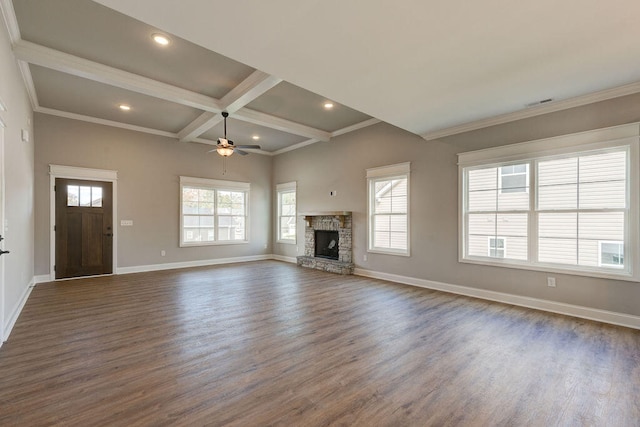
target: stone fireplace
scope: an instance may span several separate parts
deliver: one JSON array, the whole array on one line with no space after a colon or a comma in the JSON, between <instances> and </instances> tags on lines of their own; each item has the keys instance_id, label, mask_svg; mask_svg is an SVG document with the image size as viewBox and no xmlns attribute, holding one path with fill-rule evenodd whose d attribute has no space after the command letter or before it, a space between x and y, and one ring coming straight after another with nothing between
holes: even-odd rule
<instances>
[{"instance_id":1,"label":"stone fireplace","mask_svg":"<svg viewBox=\"0 0 640 427\"><path fill-rule=\"evenodd\" d=\"M305 219L306 223L305 234L305 245L304 256L297 256L297 264L304 267L313 268L324 271L342 274L353 274L354 265L352 261L352 216L350 211L333 211L331 212L318 212L301 214Z\"/></svg>"}]
</instances>

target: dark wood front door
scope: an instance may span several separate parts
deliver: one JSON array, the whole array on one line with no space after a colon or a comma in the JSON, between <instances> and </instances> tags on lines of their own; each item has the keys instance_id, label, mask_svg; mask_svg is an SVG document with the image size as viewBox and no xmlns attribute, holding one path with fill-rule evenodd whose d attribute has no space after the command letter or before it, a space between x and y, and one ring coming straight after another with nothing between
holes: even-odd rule
<instances>
[{"instance_id":1,"label":"dark wood front door","mask_svg":"<svg viewBox=\"0 0 640 427\"><path fill-rule=\"evenodd\" d=\"M55 244L56 252L55 279L112 273L113 230L112 217L112 182L104 182L57 178L55 187L56 199Z\"/></svg>"}]
</instances>

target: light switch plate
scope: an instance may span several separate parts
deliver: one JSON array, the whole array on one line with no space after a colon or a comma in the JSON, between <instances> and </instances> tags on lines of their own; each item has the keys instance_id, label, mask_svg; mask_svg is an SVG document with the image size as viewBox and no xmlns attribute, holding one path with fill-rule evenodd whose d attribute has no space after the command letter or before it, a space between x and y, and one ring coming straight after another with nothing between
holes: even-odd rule
<instances>
[{"instance_id":1,"label":"light switch plate","mask_svg":"<svg viewBox=\"0 0 640 427\"><path fill-rule=\"evenodd\" d=\"M121 220L120 225L123 226L133 226L133 220Z\"/></svg>"}]
</instances>

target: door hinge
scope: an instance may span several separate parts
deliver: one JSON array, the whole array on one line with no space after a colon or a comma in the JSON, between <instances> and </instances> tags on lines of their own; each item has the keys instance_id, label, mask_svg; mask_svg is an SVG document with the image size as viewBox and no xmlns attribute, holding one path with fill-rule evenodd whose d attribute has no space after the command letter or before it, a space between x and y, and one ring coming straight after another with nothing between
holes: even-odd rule
<instances>
[{"instance_id":1,"label":"door hinge","mask_svg":"<svg viewBox=\"0 0 640 427\"><path fill-rule=\"evenodd\" d=\"M58 186L54 185L54 192L57 191L57 187Z\"/></svg>"},{"instance_id":2,"label":"door hinge","mask_svg":"<svg viewBox=\"0 0 640 427\"><path fill-rule=\"evenodd\" d=\"M56 270L56 265L54 265L53 267L54 273Z\"/></svg>"},{"instance_id":3,"label":"door hinge","mask_svg":"<svg viewBox=\"0 0 640 427\"><path fill-rule=\"evenodd\" d=\"M57 231L56 225L55 224L53 228L55 230L53 231Z\"/></svg>"}]
</instances>

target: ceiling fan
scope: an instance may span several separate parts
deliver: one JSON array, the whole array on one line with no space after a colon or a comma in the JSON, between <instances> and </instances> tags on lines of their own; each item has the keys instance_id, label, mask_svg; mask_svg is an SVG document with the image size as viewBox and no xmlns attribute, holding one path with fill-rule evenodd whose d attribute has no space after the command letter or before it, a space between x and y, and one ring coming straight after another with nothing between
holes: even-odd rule
<instances>
[{"instance_id":1,"label":"ceiling fan","mask_svg":"<svg viewBox=\"0 0 640 427\"><path fill-rule=\"evenodd\" d=\"M233 141L227 139L226 121L229 114L228 112L223 112L221 113L224 118L224 138L218 138L217 143L216 149L208 151L211 152L216 151L220 155L224 157L229 157L235 152L242 156L250 154L242 149L258 149L262 148L258 145L234 145Z\"/></svg>"}]
</instances>

